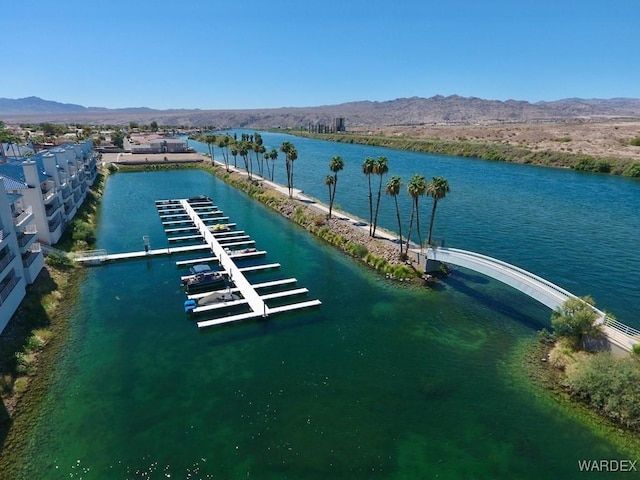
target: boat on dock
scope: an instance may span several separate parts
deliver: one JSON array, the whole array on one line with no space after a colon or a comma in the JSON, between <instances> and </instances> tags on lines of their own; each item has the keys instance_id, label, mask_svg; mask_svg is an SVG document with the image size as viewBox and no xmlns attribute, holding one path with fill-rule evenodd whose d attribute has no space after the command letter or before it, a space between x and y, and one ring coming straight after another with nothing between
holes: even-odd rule
<instances>
[{"instance_id":1,"label":"boat on dock","mask_svg":"<svg viewBox=\"0 0 640 480\"><path fill-rule=\"evenodd\" d=\"M181 277L181 282L187 292L188 293L218 286L223 286L227 282L223 273L212 269L208 264L201 263L192 266L189 270L190 273Z\"/></svg>"}]
</instances>

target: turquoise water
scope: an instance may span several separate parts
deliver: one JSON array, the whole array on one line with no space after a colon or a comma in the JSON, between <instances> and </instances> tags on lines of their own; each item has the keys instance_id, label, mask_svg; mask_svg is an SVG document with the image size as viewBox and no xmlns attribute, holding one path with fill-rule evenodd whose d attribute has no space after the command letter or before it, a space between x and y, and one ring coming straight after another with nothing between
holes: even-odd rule
<instances>
[{"instance_id":1,"label":"turquoise water","mask_svg":"<svg viewBox=\"0 0 640 480\"><path fill-rule=\"evenodd\" d=\"M282 263L280 271L254 275L256 281L294 276L324 303L319 309L202 331L184 316L175 260L184 256L114 264L90 269L72 322L71 335L28 440L29 449L20 460L22 478L146 479L177 478L261 479L576 478L578 460L628 457L533 390L523 389L513 358L520 345L549 323L549 310L510 288L469 271L458 270L436 289L408 288L380 278L310 236L301 229L201 171L117 174L108 180L100 218L99 246L113 252L141 249L143 235L150 235L152 249L167 245L153 200L207 194L268 253L266 261ZM638 200L638 184L612 179L548 170L420 155L407 168L415 168L418 161L451 165L451 171L433 171L448 177L453 189L438 211L438 232L446 232L447 244L481 251L529 268L571 289L606 299L606 307L627 323L639 306L640 295L633 296L638 260L620 246L638 236L638 222L619 226L614 214L606 225L590 228L602 213L600 203L637 211L625 203ZM347 171L337 202L361 215L357 180L348 188ZM605 229L610 242L597 246L598 257L592 259L589 241ZM542 201L533 218L534 203L553 192L562 197L558 181L568 196L563 202ZM301 155L296 167L301 185L308 145L294 140ZM349 152L356 147L316 142L314 148ZM587 205L592 215L573 214L569 205ZM626 273L607 278L611 267ZM311 183L304 190L322 198ZM615 264L619 253L625 265ZM516 211L523 204L528 213Z\"/></svg>"}]
</instances>

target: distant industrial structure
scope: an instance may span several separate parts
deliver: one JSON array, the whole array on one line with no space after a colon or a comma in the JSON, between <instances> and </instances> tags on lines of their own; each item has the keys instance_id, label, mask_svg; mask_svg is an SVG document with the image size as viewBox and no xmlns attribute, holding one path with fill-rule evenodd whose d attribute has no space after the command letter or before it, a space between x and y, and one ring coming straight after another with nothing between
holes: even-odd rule
<instances>
[{"instance_id":1,"label":"distant industrial structure","mask_svg":"<svg viewBox=\"0 0 640 480\"><path fill-rule=\"evenodd\" d=\"M308 124L308 133L320 133L322 134L331 133L345 132L346 130L344 117L336 117L331 124L318 123L316 124Z\"/></svg>"}]
</instances>

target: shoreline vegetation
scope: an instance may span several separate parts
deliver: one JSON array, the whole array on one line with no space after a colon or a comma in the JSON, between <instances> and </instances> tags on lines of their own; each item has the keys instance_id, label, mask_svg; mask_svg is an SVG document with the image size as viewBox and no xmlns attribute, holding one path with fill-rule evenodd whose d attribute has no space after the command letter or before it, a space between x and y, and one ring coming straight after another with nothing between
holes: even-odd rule
<instances>
[{"instance_id":1,"label":"shoreline vegetation","mask_svg":"<svg viewBox=\"0 0 640 480\"><path fill-rule=\"evenodd\" d=\"M83 268L75 265L63 255L52 254L47 260L45 267L34 284L28 288L27 296L0 338L0 347L3 353L0 363L0 391L2 395L0 414L0 471L5 471L10 457L24 445L26 435L20 434L29 428L31 413L46 390L47 382L46 370L54 367L56 356L64 345L68 324L67 313L77 300L77 292L83 276L77 274ZM95 240L95 222L107 176L120 170L124 172L182 168L192 168L206 171L264 204L357 260L362 262L389 278L405 282L416 288L425 283L421 272L414 264L401 260L398 245L379 237L371 237L348 222L339 220L339 214L330 218L322 211L254 180L250 180L241 172L229 172L223 166L212 164L209 159L203 162L182 163L170 162L151 163L143 165L119 166L111 165L100 173L96 184L90 191L90 195L57 247L65 251L91 248ZM617 426L598 412L571 398L563 387L557 372L549 372L549 362L539 360L550 351L540 350L550 348L546 340L537 343L528 350L520 367L529 378L555 398L571 412L579 410L581 418L586 418L585 423L609 436L613 432L620 437L613 443L624 448L640 452L640 440L634 431Z\"/></svg>"},{"instance_id":2,"label":"shoreline vegetation","mask_svg":"<svg viewBox=\"0 0 640 480\"><path fill-rule=\"evenodd\" d=\"M14 315L0 336L0 461L0 472L9 472L7 464L12 456L24 446L27 436L21 433L29 428L33 411L46 391L48 383L47 371L53 367L67 337L69 317L68 312L72 310L77 301L78 289L83 278L84 268L75 265L65 253L88 248L95 242L95 225L106 178L105 172L99 171L95 181L79 211L64 233L55 251L49 254L42 269L35 282L27 287L27 293Z\"/></svg>"},{"instance_id":3,"label":"shoreline vegetation","mask_svg":"<svg viewBox=\"0 0 640 480\"><path fill-rule=\"evenodd\" d=\"M597 156L584 153L578 153L540 149L535 150L498 142L485 141L453 140L445 140L437 138L420 138L402 135L392 136L383 134L343 133L330 133L326 134L312 133L293 129L281 130L294 136L344 143L352 143L372 146L385 147L410 151L474 158L495 161L572 169L578 171L615 175L636 178L640 178L640 162L630 158L611 156Z\"/></svg>"}]
</instances>

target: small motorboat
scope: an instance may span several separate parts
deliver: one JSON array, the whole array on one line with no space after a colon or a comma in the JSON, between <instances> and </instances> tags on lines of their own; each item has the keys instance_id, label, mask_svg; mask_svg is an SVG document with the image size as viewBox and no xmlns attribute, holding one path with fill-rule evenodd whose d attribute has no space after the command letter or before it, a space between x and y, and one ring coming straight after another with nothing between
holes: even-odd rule
<instances>
[{"instance_id":1,"label":"small motorboat","mask_svg":"<svg viewBox=\"0 0 640 480\"><path fill-rule=\"evenodd\" d=\"M213 270L208 264L196 264L190 268L190 274L181 277L181 282L188 293L216 286L221 286L225 284L225 277L221 272Z\"/></svg>"}]
</instances>

